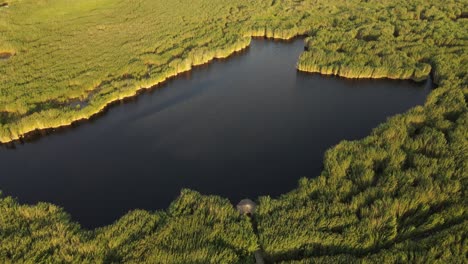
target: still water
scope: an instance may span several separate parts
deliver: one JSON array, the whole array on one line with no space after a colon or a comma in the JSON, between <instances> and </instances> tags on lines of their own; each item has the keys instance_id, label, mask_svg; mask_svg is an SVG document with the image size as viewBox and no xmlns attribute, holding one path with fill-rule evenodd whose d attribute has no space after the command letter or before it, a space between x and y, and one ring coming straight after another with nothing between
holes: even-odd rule
<instances>
[{"instance_id":1,"label":"still water","mask_svg":"<svg viewBox=\"0 0 468 264\"><path fill-rule=\"evenodd\" d=\"M197 68L139 96L135 100L112 107L103 115L89 122L19 145L14 149L0 148L0 189L6 195L17 197L21 203L50 202L61 206L85 227L90 228L110 224L129 210L137 208L150 210L165 209L183 188L190 188L205 194L214 194L229 198L234 204L244 197L254 198L263 195L277 196L294 188L301 177L313 177L320 174L324 151L344 139L359 139L369 134L371 130L388 117L423 103L432 86L431 82L419 83L408 81L374 80L351 80L297 72L294 65L303 49L303 41L298 39L289 43L255 39L249 49L228 59Z\"/></svg>"}]
</instances>

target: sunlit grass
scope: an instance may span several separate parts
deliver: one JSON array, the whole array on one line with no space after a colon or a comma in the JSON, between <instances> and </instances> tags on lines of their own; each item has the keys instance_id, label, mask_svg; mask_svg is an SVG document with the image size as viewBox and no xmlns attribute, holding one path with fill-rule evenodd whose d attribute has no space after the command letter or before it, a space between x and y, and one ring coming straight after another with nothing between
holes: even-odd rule
<instances>
[{"instance_id":1,"label":"sunlit grass","mask_svg":"<svg viewBox=\"0 0 468 264\"><path fill-rule=\"evenodd\" d=\"M386 78L422 80L432 76L438 87L430 93L425 104L391 118L362 140L350 142L345 141L328 150L324 158L324 169L319 177L301 180L297 188L277 199L261 196L255 220L259 227L256 235L248 219L239 216L228 202L220 198L203 196L187 191L166 211L152 213L137 211L104 228L91 231L82 230L59 208L45 204L33 206L20 205L9 197L0 199L0 261L10 263L30 259L34 262L85 262L240 263L253 262L252 252L261 246L270 261L290 263L417 262L464 263L467 255L466 236L468 229L467 219L468 119L466 99L468 95L468 26L466 4L463 0L438 1L404 0L297 1L293 0L245 1L198 0L194 1L132 0L113 1L17 0L8 2L8 8L0 6L0 55L0 81L0 142L11 141L32 130L70 124L75 120L87 118L103 109L110 102L134 95L138 89L149 87L172 76L217 57L224 57L249 45L252 35L286 39L306 33L306 50L298 60L298 70L338 75L350 78Z\"/></svg>"},{"instance_id":2,"label":"sunlit grass","mask_svg":"<svg viewBox=\"0 0 468 264\"><path fill-rule=\"evenodd\" d=\"M67 125L74 121L87 118L100 111L112 101L135 95L137 90L150 87L172 76L217 57L225 57L249 44L251 35L288 39L300 34L309 34L307 45L309 49L299 59L298 70L334 74L351 78L383 78L423 80L434 70L437 82L441 74L452 74L460 70L458 77L466 79L466 71L435 59L438 55L442 60L453 55L464 55L466 25L460 1L449 1L440 9L422 1L415 1L411 3L342 1L270 1L237 1L205 0L192 1L96 0L40 0L11 1L8 7L0 10L0 53L6 54L0 62L0 111L4 117L1 121L0 142L12 141L33 130ZM457 56L461 64L466 65L465 57ZM76 107L76 100L82 100L80 107Z\"/></svg>"}]
</instances>

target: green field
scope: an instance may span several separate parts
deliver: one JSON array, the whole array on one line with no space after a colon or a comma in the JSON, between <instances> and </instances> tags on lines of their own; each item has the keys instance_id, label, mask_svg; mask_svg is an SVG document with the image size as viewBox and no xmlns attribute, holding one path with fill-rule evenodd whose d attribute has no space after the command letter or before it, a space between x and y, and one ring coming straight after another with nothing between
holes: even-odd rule
<instances>
[{"instance_id":1,"label":"green field","mask_svg":"<svg viewBox=\"0 0 468 264\"><path fill-rule=\"evenodd\" d=\"M278 198L260 197L258 213L252 219L238 215L227 200L186 191L165 211L156 212L134 211L107 227L85 231L61 209L49 204L20 205L10 197L0 198L0 263L118 263L122 262L177 263L253 263L253 251L262 249L267 260L288 263L402 263L464 263L468 262L468 197L466 192L468 185L468 2L461 0L393 0L303 0L235 0L231 1L211 0L114 0L2 0L0 4L0 142L12 141L33 130L62 126L91 116L103 110L111 102L135 95L137 90L150 87L170 77L216 58L223 58L248 46L253 35L286 39L306 34L306 49L296 64L299 70L352 78L385 78L422 80L432 76L437 86L429 95L425 104L393 117L378 127L366 139L350 142L344 141L328 150L324 158L324 169L320 176L301 180L297 188Z\"/></svg>"}]
</instances>

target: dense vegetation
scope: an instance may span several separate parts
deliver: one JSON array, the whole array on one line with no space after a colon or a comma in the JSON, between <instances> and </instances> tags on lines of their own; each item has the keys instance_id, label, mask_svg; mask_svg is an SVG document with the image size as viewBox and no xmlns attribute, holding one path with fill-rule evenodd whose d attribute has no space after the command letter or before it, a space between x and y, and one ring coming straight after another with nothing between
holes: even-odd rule
<instances>
[{"instance_id":1,"label":"dense vegetation","mask_svg":"<svg viewBox=\"0 0 468 264\"><path fill-rule=\"evenodd\" d=\"M467 133L468 117L463 96L454 102L450 109L430 104L439 102L431 96L425 109L420 106L403 115L395 117L375 130L372 135L361 141L341 143L326 153L324 170L318 178L301 180L299 188L275 200L265 197L261 198L258 215L260 242L272 260L292 260L298 257L317 257L332 261L345 258L366 256L372 259L392 260L398 262L433 260L438 259L446 263L462 262L468 251L465 239L468 229L467 199L466 194L468 164Z\"/></svg>"},{"instance_id":2,"label":"dense vegetation","mask_svg":"<svg viewBox=\"0 0 468 264\"><path fill-rule=\"evenodd\" d=\"M423 107L415 107L406 113L392 118L374 130L370 136L360 141L343 142L326 152L324 160L324 170L319 178L303 179L297 189L277 199L262 196L257 216L259 240L269 259L275 261L306 263L320 261L331 263L356 261L383 262L421 262L466 263L468 251L466 237L468 229L467 198L466 194L468 175L468 117L466 101L468 92L468 57L466 53L468 43L467 3L445 1L441 6L433 3L393 1L383 4L380 0L358 6L359 13L352 9L341 12L324 26L314 27L307 38L307 49L299 60L298 66L300 70L358 78L362 77L408 79L420 80L428 77L431 71L439 87L431 93Z\"/></svg>"},{"instance_id":3,"label":"dense vegetation","mask_svg":"<svg viewBox=\"0 0 468 264\"><path fill-rule=\"evenodd\" d=\"M360 78L364 77L410 79L420 80L426 78L431 70L437 69L437 74L458 74L458 79L466 78L466 62L463 58L466 30L466 5L461 1L401 1L329 1L325 0L305 1L285 0L281 1L247 0L226 1L218 0L178 1L82 0L78 1L50 0L39 1L24 0L10 2L0 9L0 142L8 142L34 130L68 125L74 121L87 118L103 110L110 102L137 94L137 90L150 87L172 76L215 58L223 58L248 46L252 35L286 39L303 34L309 35L307 42L309 50L302 55L297 66L300 70ZM458 67L457 72L449 67Z\"/></svg>"},{"instance_id":4,"label":"dense vegetation","mask_svg":"<svg viewBox=\"0 0 468 264\"><path fill-rule=\"evenodd\" d=\"M112 225L92 231L81 230L78 224L70 222L69 216L61 209L53 205L42 203L35 206L20 205L9 197L0 199L0 262L5 263L123 263L244 263L253 261L252 252L257 249L257 240L248 217L239 215L228 200L217 197L202 196L196 192L184 190L179 198L173 202L168 211L151 213L139 210L130 212Z\"/></svg>"},{"instance_id":5,"label":"dense vegetation","mask_svg":"<svg viewBox=\"0 0 468 264\"><path fill-rule=\"evenodd\" d=\"M276 199L261 196L253 227L247 218L239 216L226 200L186 191L167 211L152 213L137 211L130 213L112 225L91 231L83 230L60 209L47 203L34 206L19 205L9 197L0 199L0 261L5 262L142 262L182 263L187 262L211 263L253 262L252 252L261 247L268 260L285 263L409 262L467 263L468 249L466 238L468 231L467 199L468 165L468 54L468 2L461 0L438 1L368 0L331 1L321 0L226 1L216 0L179 1L81 0L72 2L61 0L16 0L0 8L0 141L7 142L35 129L63 125L98 112L111 101L135 94L136 90L160 82L166 78L216 57L224 57L247 46L251 36L289 38L301 34L307 34L306 49L299 60L297 69L354 78L391 78L420 80L432 75L438 86L429 96L425 104L392 118L374 130L370 136L359 141L340 143L325 153L323 172L319 177L301 180L297 189Z\"/></svg>"}]
</instances>

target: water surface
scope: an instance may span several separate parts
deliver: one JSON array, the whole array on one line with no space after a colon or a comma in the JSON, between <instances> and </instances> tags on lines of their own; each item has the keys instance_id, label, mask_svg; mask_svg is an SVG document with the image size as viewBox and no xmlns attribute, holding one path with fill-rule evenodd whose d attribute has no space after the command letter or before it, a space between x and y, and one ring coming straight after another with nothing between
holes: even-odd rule
<instances>
[{"instance_id":1,"label":"water surface","mask_svg":"<svg viewBox=\"0 0 468 264\"><path fill-rule=\"evenodd\" d=\"M148 210L165 209L183 188L192 188L204 194L216 194L228 198L234 203L245 197L255 198L262 195L277 196L296 187L298 178L318 176L321 170L324 150L344 139L357 139L368 135L372 129L388 117L423 103L431 87L430 81L424 83L384 80L351 80L296 72L295 64L304 47L301 39L288 43L254 40L248 50L225 60L200 67L138 97L132 102L113 107L104 115L92 121L11 149L0 147L0 189L7 195L15 196L23 203L49 202L62 206L85 227L95 227L111 223L131 209L139 208Z\"/></svg>"}]
</instances>

